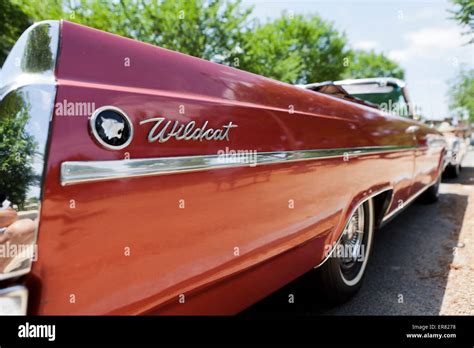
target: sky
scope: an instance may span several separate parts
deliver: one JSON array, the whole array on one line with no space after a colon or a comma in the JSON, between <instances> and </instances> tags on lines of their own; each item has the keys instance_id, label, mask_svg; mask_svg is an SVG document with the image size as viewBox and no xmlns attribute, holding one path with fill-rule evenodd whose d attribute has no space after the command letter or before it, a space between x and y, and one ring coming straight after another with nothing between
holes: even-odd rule
<instances>
[{"instance_id":1,"label":"sky","mask_svg":"<svg viewBox=\"0 0 474 348\"><path fill-rule=\"evenodd\" d=\"M323 19L331 21L339 31L345 32L351 47L382 52L399 63L405 69L405 79L412 102L421 107L423 115L428 118L441 119L449 116L447 93L448 89L448 81L454 78L462 65L474 69L474 44L466 45L467 37L461 34L467 30L451 19L448 10L454 8L448 0L397 0L263 0L243 0L243 6L254 6L253 16L262 21L277 17L285 10L290 11L295 14L319 14Z\"/></svg>"}]
</instances>

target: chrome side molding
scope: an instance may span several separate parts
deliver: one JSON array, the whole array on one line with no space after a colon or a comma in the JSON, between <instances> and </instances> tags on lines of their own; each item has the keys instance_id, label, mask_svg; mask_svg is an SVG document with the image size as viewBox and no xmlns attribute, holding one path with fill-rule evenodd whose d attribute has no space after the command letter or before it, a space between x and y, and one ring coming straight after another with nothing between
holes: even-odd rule
<instances>
[{"instance_id":1,"label":"chrome side molding","mask_svg":"<svg viewBox=\"0 0 474 348\"><path fill-rule=\"evenodd\" d=\"M172 157L101 161L66 161L61 164L60 182L62 186L91 182L149 176L174 174L230 168L266 165L302 161L343 157L351 158L363 155L412 150L416 148L409 146L375 146L369 147L327 149L292 151L266 152L255 153L248 156L238 156L230 157L221 154Z\"/></svg>"}]
</instances>

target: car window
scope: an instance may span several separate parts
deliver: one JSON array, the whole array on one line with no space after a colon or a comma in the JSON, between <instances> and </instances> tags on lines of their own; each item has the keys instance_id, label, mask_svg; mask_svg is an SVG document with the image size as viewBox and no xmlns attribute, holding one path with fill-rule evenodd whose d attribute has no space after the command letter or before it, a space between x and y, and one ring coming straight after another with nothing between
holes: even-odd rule
<instances>
[{"instance_id":1,"label":"car window","mask_svg":"<svg viewBox=\"0 0 474 348\"><path fill-rule=\"evenodd\" d=\"M410 111L401 87L390 85L380 85L376 83L371 83L369 84L365 84L343 85L342 86L347 92L355 97L377 105L383 111L405 117L410 117Z\"/></svg>"}]
</instances>

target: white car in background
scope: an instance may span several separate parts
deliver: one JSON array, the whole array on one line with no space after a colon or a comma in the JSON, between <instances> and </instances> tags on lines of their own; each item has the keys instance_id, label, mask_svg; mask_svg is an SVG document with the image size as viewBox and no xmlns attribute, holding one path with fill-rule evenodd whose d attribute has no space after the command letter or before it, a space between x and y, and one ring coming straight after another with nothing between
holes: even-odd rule
<instances>
[{"instance_id":1,"label":"white car in background","mask_svg":"<svg viewBox=\"0 0 474 348\"><path fill-rule=\"evenodd\" d=\"M437 128L443 135L447 143L447 151L445 168L444 172L445 176L450 178L454 178L458 177L462 169L462 162L468 150L469 146L469 139L459 135L458 129L451 125L447 122L442 122Z\"/></svg>"}]
</instances>

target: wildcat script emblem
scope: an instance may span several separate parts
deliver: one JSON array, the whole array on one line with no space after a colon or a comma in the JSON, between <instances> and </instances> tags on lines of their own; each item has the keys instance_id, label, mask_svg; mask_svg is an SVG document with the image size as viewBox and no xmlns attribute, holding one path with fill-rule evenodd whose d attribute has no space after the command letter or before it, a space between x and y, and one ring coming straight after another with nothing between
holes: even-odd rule
<instances>
[{"instance_id":1,"label":"wildcat script emblem","mask_svg":"<svg viewBox=\"0 0 474 348\"><path fill-rule=\"evenodd\" d=\"M230 141L230 137L229 139L231 129L239 127L231 122L217 129L208 127L208 121L204 121L200 126L194 120L187 123L182 123L176 120L176 121L167 120L163 117L158 117L141 121L139 125L152 124L148 134L148 140L150 143L158 141L159 143L163 143L171 139L188 141L191 140L197 140L201 141L206 140L213 140L217 141L224 140Z\"/></svg>"}]
</instances>

